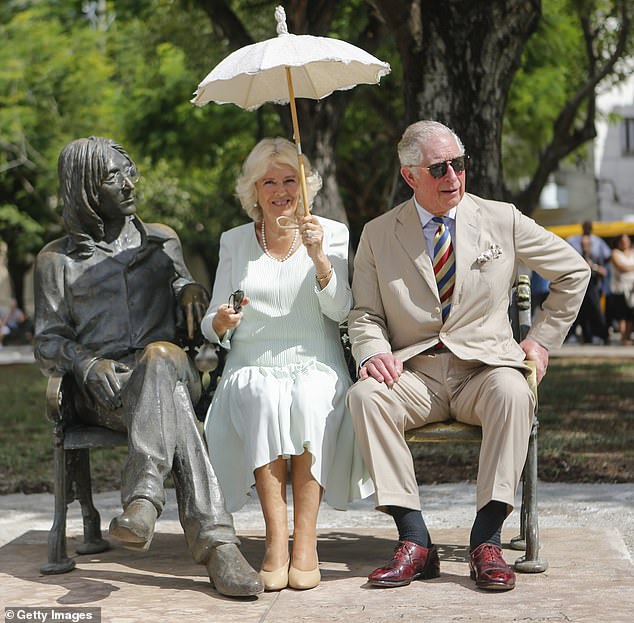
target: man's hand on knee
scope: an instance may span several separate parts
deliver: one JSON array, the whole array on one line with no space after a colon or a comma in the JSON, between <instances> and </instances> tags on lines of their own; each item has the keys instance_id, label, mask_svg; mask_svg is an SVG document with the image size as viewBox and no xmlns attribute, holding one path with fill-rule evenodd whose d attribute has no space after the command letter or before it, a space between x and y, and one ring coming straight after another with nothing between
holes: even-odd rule
<instances>
[{"instance_id":1,"label":"man's hand on knee","mask_svg":"<svg viewBox=\"0 0 634 623\"><path fill-rule=\"evenodd\" d=\"M403 363L391 353L380 353L367 360L359 370L359 379L364 380L371 377L380 383L384 383L391 388L398 380L403 370Z\"/></svg>"}]
</instances>

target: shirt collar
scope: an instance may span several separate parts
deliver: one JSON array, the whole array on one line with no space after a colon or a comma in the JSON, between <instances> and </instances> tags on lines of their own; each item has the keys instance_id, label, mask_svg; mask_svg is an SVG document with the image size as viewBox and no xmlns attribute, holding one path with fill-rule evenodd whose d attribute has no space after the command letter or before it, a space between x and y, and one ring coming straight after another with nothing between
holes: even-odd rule
<instances>
[{"instance_id":1,"label":"shirt collar","mask_svg":"<svg viewBox=\"0 0 634 623\"><path fill-rule=\"evenodd\" d=\"M430 213L421 206L418 202L414 196L413 199L414 203L423 229L435 215ZM443 215L443 218L447 218L451 219L455 221L457 207L453 207Z\"/></svg>"},{"instance_id":2,"label":"shirt collar","mask_svg":"<svg viewBox=\"0 0 634 623\"><path fill-rule=\"evenodd\" d=\"M145 247L147 241L152 240L153 236L150 235L145 224L143 223L137 215L133 215L129 217L130 221L135 227L139 232L141 236L141 243L138 249ZM99 248L109 254L112 254L112 249L100 241L95 243L95 247Z\"/></svg>"}]
</instances>

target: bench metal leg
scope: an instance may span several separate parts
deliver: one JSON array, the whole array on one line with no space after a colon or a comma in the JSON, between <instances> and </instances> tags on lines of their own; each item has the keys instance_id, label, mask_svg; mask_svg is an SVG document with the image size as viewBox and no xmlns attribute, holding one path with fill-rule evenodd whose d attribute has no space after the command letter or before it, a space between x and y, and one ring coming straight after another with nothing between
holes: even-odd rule
<instances>
[{"instance_id":1,"label":"bench metal leg","mask_svg":"<svg viewBox=\"0 0 634 623\"><path fill-rule=\"evenodd\" d=\"M548 561L539 558L539 552L540 548L537 503L537 433L538 423L535 419L530 437L527 458L524 469L522 489L522 503L520 523L520 535L511 541L511 548L516 549L524 549L526 554L515 561L514 566L516 571L524 573L542 573L548 568Z\"/></svg>"},{"instance_id":2,"label":"bench metal leg","mask_svg":"<svg viewBox=\"0 0 634 623\"><path fill-rule=\"evenodd\" d=\"M520 514L520 530L519 534L511 539L510 544L511 548L515 550L526 550L526 526L529 484L527 482L527 466L525 465L522 475L522 496Z\"/></svg>"},{"instance_id":3,"label":"bench metal leg","mask_svg":"<svg viewBox=\"0 0 634 623\"><path fill-rule=\"evenodd\" d=\"M66 573L75 568L75 561L67 557L66 535L67 492L66 471L66 454L61 444L57 444L54 451L54 520L48 536L48 563L40 568L41 573L46 575Z\"/></svg>"},{"instance_id":4,"label":"bench metal leg","mask_svg":"<svg viewBox=\"0 0 634 623\"><path fill-rule=\"evenodd\" d=\"M100 516L93 503L91 482L89 449L81 449L70 452L68 466L74 482L75 496L80 503L83 521L84 542L77 546L76 550L78 554L93 554L108 550L111 546L102 536L100 526Z\"/></svg>"}]
</instances>

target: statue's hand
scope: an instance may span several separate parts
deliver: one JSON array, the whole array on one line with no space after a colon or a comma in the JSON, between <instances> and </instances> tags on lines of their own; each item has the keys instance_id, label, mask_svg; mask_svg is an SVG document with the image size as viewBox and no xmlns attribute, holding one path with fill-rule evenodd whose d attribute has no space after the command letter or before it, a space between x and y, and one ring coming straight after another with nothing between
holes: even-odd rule
<instances>
[{"instance_id":1,"label":"statue's hand","mask_svg":"<svg viewBox=\"0 0 634 623\"><path fill-rule=\"evenodd\" d=\"M110 359L98 359L92 366L87 374L85 382L87 390L97 403L106 408L111 409L122 407L121 390L130 374L131 370L127 365Z\"/></svg>"},{"instance_id":2,"label":"statue's hand","mask_svg":"<svg viewBox=\"0 0 634 623\"><path fill-rule=\"evenodd\" d=\"M181 291L179 300L185 315L187 330L187 335L189 340L193 339L197 330L200 326L200 324L209 305L209 297L205 289L199 284L192 283L185 286Z\"/></svg>"}]
</instances>

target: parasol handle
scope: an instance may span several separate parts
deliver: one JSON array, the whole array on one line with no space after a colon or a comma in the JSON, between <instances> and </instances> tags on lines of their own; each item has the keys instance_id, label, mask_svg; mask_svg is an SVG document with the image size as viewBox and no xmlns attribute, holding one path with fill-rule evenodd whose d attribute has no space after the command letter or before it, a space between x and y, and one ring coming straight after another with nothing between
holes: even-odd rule
<instances>
[{"instance_id":1,"label":"parasol handle","mask_svg":"<svg viewBox=\"0 0 634 623\"><path fill-rule=\"evenodd\" d=\"M286 74L289 92L290 104L293 128L295 142L297 147L298 163L298 167L301 191L304 208L304 215L306 216L310 214L305 172L302 154L301 142L298 123L296 106L293 87L290 67L286 66Z\"/></svg>"}]
</instances>

